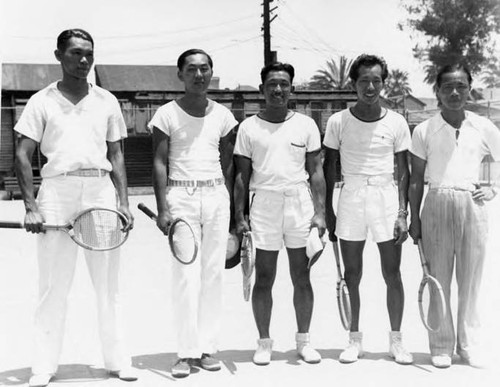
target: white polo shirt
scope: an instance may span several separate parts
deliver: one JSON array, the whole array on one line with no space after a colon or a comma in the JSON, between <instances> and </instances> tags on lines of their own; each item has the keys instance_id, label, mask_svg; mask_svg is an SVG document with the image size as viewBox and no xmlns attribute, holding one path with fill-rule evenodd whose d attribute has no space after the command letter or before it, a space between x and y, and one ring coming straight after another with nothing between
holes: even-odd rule
<instances>
[{"instance_id":1,"label":"white polo shirt","mask_svg":"<svg viewBox=\"0 0 500 387\"><path fill-rule=\"evenodd\" d=\"M172 101L159 108L148 125L149 129L157 128L169 136L169 151L168 158L169 178L177 180L205 180L223 177L220 161L219 146L220 138L225 137L238 123L229 109L218 103L210 100L212 108L205 117L194 117L185 112L176 101Z\"/></svg>"},{"instance_id":2,"label":"white polo shirt","mask_svg":"<svg viewBox=\"0 0 500 387\"><path fill-rule=\"evenodd\" d=\"M432 186L467 186L477 182L479 178L481 162L486 155L491 155L495 161L500 160L500 129L487 119L466 110L466 116L460 127L458 141L456 137L456 129L446 122L440 113L418 125L414 130L412 138L411 153L426 161L425 180Z\"/></svg>"},{"instance_id":3,"label":"white polo shirt","mask_svg":"<svg viewBox=\"0 0 500 387\"><path fill-rule=\"evenodd\" d=\"M349 109L334 113L328 120L323 143L328 148L339 150L341 159L342 176L349 176L364 175L369 176L393 174L394 170L394 154L409 149L411 142L410 130L406 121L403 116L390 110L381 118L375 121L367 122L361 120L354 116Z\"/></svg>"},{"instance_id":4,"label":"white polo shirt","mask_svg":"<svg viewBox=\"0 0 500 387\"><path fill-rule=\"evenodd\" d=\"M295 111L292 116L283 122L277 123L271 123L255 115L242 122L239 128L234 151L234 155L239 155L251 159L253 168L250 184L250 190L261 189L275 191L285 190L301 184L307 182L308 176L305 167L306 153L316 151L321 148L320 134L316 123L309 117Z\"/></svg>"},{"instance_id":5,"label":"white polo shirt","mask_svg":"<svg viewBox=\"0 0 500 387\"><path fill-rule=\"evenodd\" d=\"M55 176L68 172L80 169L95 168L111 171L113 167L107 157L107 142L115 142L127 136L126 126L117 99L109 92L95 85L89 85L89 94L75 105L63 96L56 86L58 82L54 82L31 97L13 130L40 143L40 150L47 160L41 171L41 177L46 178Z\"/></svg>"}]
</instances>

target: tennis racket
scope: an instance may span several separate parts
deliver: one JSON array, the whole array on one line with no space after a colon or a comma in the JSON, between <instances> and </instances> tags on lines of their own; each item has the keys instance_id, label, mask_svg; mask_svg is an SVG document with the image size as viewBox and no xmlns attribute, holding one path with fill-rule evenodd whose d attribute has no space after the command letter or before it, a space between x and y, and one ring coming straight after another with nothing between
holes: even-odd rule
<instances>
[{"instance_id":1,"label":"tennis racket","mask_svg":"<svg viewBox=\"0 0 500 387\"><path fill-rule=\"evenodd\" d=\"M240 255L243 278L243 293L245 301L249 301L250 298L252 281L251 281L255 265L255 261L256 249L254 245L252 233L248 231L243 234L241 246L241 251Z\"/></svg>"},{"instance_id":2,"label":"tennis racket","mask_svg":"<svg viewBox=\"0 0 500 387\"><path fill-rule=\"evenodd\" d=\"M129 232L126 228L128 224L128 219L121 213L115 210L97 207L93 207L80 212L72 220L62 225L58 225L43 223L43 230L60 230L66 232L76 244L86 249L96 251L103 251L115 249L120 246L127 240ZM7 228L20 229L24 228L24 223L20 222L0 222L0 228Z\"/></svg>"},{"instance_id":3,"label":"tennis racket","mask_svg":"<svg viewBox=\"0 0 500 387\"><path fill-rule=\"evenodd\" d=\"M178 218L173 220L168 229L168 241L171 252L175 259L182 264L187 265L192 264L196 258L198 250L198 243L193 229L187 221L181 218ZM157 215L144 204L139 202L138 208L155 222L157 219Z\"/></svg>"},{"instance_id":4,"label":"tennis racket","mask_svg":"<svg viewBox=\"0 0 500 387\"><path fill-rule=\"evenodd\" d=\"M446 299L441 285L436 278L432 277L429 273L428 265L423 250L421 240L418 240L418 247L420 259L423 271L423 277L420 284L418 294L418 302L420 315L422 322L427 330L433 332L438 332L446 317Z\"/></svg>"},{"instance_id":5,"label":"tennis racket","mask_svg":"<svg viewBox=\"0 0 500 387\"><path fill-rule=\"evenodd\" d=\"M351 326L352 316L351 306L349 292L347 285L343 277L341 269L340 258L340 254L339 250L338 241L332 241L332 245L335 257L336 262L337 274L338 275L336 289L337 301L341 322L345 330L349 331Z\"/></svg>"}]
</instances>

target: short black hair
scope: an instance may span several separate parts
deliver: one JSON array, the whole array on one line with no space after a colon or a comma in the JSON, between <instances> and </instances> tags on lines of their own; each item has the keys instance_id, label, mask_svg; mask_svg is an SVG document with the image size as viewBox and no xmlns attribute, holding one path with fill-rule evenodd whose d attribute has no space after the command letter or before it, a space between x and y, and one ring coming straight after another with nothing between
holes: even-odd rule
<instances>
[{"instance_id":1,"label":"short black hair","mask_svg":"<svg viewBox=\"0 0 500 387\"><path fill-rule=\"evenodd\" d=\"M263 85L265 82L265 80L268 74L273 71L284 71L288 73L290 77L290 82L293 82L293 80L295 73L294 67L291 64L279 62L272 62L267 65L263 67L260 74L262 83Z\"/></svg>"},{"instance_id":2,"label":"short black hair","mask_svg":"<svg viewBox=\"0 0 500 387\"><path fill-rule=\"evenodd\" d=\"M181 71L185 63L186 58L189 56L197 54L201 54L206 56L210 67L213 71L213 63L212 59L208 53L201 49L192 48L194 49L185 50L178 58L177 63L177 67L179 71Z\"/></svg>"},{"instance_id":3,"label":"short black hair","mask_svg":"<svg viewBox=\"0 0 500 387\"><path fill-rule=\"evenodd\" d=\"M349 72L349 76L352 81L356 82L359 76L359 69L361 66L370 67L377 65L380 65L382 72L382 81L386 82L385 81L388 76L388 67L386 62L383 58L374 55L366 54L361 54L355 59L350 68Z\"/></svg>"},{"instance_id":4,"label":"short black hair","mask_svg":"<svg viewBox=\"0 0 500 387\"><path fill-rule=\"evenodd\" d=\"M471 73L469 69L465 64L459 63L452 63L454 64L449 64L441 67L438 72L436 76L436 80L434 88L436 92L439 88L440 88L444 74L451 73L457 71L463 71L467 76L468 81L469 83L469 87L472 83L472 77Z\"/></svg>"},{"instance_id":5,"label":"short black hair","mask_svg":"<svg viewBox=\"0 0 500 387\"><path fill-rule=\"evenodd\" d=\"M92 44L92 48L94 48L94 42L92 36L87 31L77 28L65 30L60 33L57 39L57 50L64 52L68 46L68 42L71 38L75 37L83 39L88 41Z\"/></svg>"}]
</instances>

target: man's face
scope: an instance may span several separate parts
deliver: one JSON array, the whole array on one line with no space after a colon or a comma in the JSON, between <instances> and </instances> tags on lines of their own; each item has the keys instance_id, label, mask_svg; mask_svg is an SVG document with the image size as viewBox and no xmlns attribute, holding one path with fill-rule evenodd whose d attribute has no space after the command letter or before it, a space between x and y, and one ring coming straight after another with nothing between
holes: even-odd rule
<instances>
[{"instance_id":1,"label":"man's face","mask_svg":"<svg viewBox=\"0 0 500 387\"><path fill-rule=\"evenodd\" d=\"M263 93L266 101L266 104L270 106L281 107L287 107L288 101L293 88L291 81L290 76L287 71L272 71L268 73L264 82L260 87L261 92Z\"/></svg>"},{"instance_id":2,"label":"man's face","mask_svg":"<svg viewBox=\"0 0 500 387\"><path fill-rule=\"evenodd\" d=\"M213 73L206 55L202 54L194 54L185 58L184 64L182 70L178 71L178 76L181 81L184 82L186 91L194 93L204 93L208 89Z\"/></svg>"},{"instance_id":3,"label":"man's face","mask_svg":"<svg viewBox=\"0 0 500 387\"><path fill-rule=\"evenodd\" d=\"M378 104L381 91L382 91L384 84L382 77L382 69L380 65L377 64L373 66L361 66L358 70L359 77L354 84L355 89L357 93L358 101L369 105Z\"/></svg>"},{"instance_id":4,"label":"man's face","mask_svg":"<svg viewBox=\"0 0 500 387\"><path fill-rule=\"evenodd\" d=\"M470 90L470 86L467 75L463 70L457 70L453 72L443 74L440 86L437 91L437 97L441 104L441 108L444 110L450 110L455 111L464 109Z\"/></svg>"},{"instance_id":5,"label":"man's face","mask_svg":"<svg viewBox=\"0 0 500 387\"><path fill-rule=\"evenodd\" d=\"M82 79L86 79L94 62L94 57L93 46L90 41L76 37L70 38L64 51L56 50L55 54L57 59L61 63L62 67L63 73L72 77Z\"/></svg>"}]
</instances>

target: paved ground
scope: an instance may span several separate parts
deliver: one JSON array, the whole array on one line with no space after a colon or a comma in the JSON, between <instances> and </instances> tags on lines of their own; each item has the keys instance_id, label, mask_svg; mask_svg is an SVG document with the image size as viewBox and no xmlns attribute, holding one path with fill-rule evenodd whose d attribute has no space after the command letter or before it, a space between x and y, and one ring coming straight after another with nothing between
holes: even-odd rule
<instances>
[{"instance_id":1,"label":"paved ground","mask_svg":"<svg viewBox=\"0 0 500 387\"><path fill-rule=\"evenodd\" d=\"M140 379L129 386L157 387L172 384L187 386L301 386L309 384L319 386L346 384L353 386L498 386L500 379L498 365L492 360L486 369L475 369L462 364L457 357L454 366L446 370L437 370L431 366L427 350L427 337L418 317L416 294L421 275L416 247L408 242L404 245L402 271L407 300L403 327L406 345L414 355L416 364L409 366L397 365L387 357L388 320L385 308L385 292L375 245L369 242L365 251L365 271L362 286L362 308L361 325L365 335L365 358L352 365L341 365L337 359L347 340L339 322L335 298L335 271L333 254L329 245L320 261L313 268L312 276L316 299L315 310L311 330L313 343L323 355L323 361L318 365L309 365L299 361L294 351L295 327L286 255L280 256L279 271L274 293L275 303L272 322L272 334L276 344L272 365L265 367L254 366L251 360L257 337L250 305L242 298L240 266L226 271L224 323L219 356L225 364L220 372L212 373L201 370L183 380L172 379L169 366L176 357L170 310L170 273L166 241L147 218L135 209L136 226L123 250L123 309L128 346ZM18 230L1 230L0 235L0 385L24 386L29 376L32 336L32 319L36 296L36 279L37 273L34 237ZM127 383L108 378L102 367L97 334L93 293L83 260L80 258L70 299L65 340L59 372L53 386L87 386L98 387L123 385ZM500 265L498 261L500 246L500 199L490 205L491 231L488 261L484 278L482 305L484 353L494 355L494 349L500 347L500 280ZM18 201L0 201L0 218L7 220L23 219L22 203ZM135 208L140 200L155 207L152 195L131 196L131 205Z\"/></svg>"}]
</instances>

